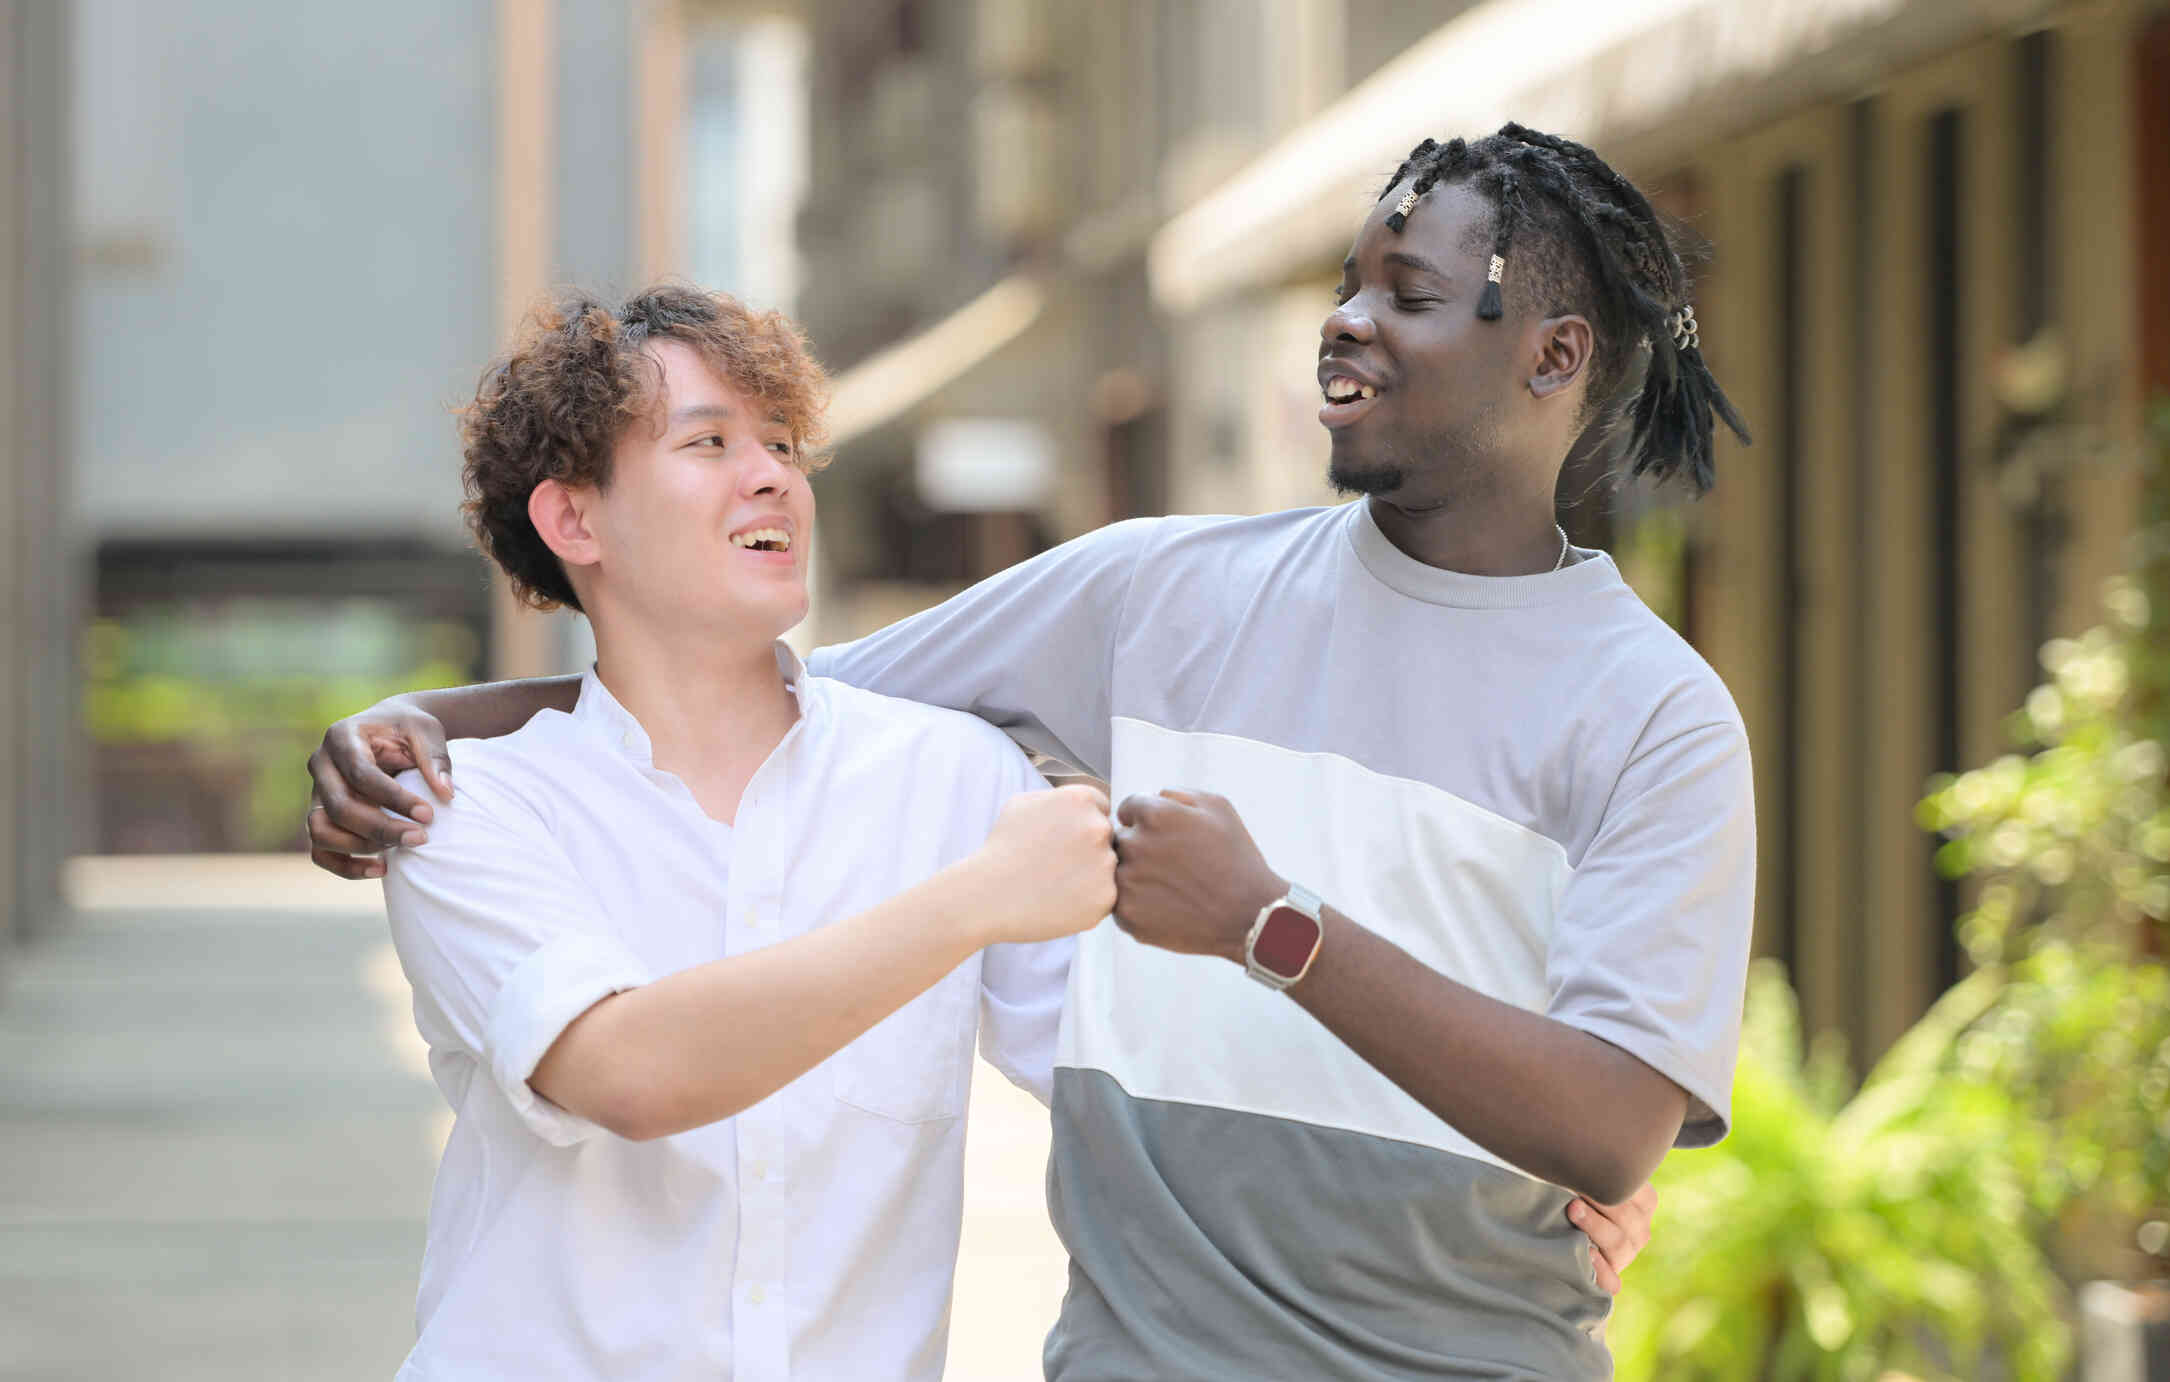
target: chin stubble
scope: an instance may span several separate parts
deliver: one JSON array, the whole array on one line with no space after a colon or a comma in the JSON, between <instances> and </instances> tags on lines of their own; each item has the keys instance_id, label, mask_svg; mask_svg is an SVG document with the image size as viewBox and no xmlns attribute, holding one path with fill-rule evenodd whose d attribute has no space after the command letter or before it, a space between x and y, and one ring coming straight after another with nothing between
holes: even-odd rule
<instances>
[{"instance_id":1,"label":"chin stubble","mask_svg":"<svg viewBox=\"0 0 2170 1382\"><path fill-rule=\"evenodd\" d=\"M1392 465L1368 467L1353 465L1334 460L1330 464L1327 480L1337 493L1347 496L1365 496L1389 494L1399 489L1406 480L1406 470Z\"/></svg>"}]
</instances>

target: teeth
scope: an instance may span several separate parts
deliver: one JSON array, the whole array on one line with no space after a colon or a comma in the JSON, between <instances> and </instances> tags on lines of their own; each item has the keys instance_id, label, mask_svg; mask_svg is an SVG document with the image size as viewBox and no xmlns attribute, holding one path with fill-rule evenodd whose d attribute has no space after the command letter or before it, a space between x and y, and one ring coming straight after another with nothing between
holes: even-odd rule
<instances>
[{"instance_id":1,"label":"teeth","mask_svg":"<svg viewBox=\"0 0 2170 1382\"><path fill-rule=\"evenodd\" d=\"M791 542L789 534L780 529L764 529L750 530L731 536L730 541L735 547L748 548L763 544L773 544L776 550L789 551Z\"/></svg>"},{"instance_id":2,"label":"teeth","mask_svg":"<svg viewBox=\"0 0 2170 1382\"><path fill-rule=\"evenodd\" d=\"M1324 392L1329 402L1342 403L1376 397L1376 390L1371 386L1361 384L1345 376L1334 376L1329 380Z\"/></svg>"},{"instance_id":3,"label":"teeth","mask_svg":"<svg viewBox=\"0 0 2170 1382\"><path fill-rule=\"evenodd\" d=\"M1370 399L1375 397L1375 389L1368 385L1362 387L1360 391L1360 396L1365 399Z\"/></svg>"}]
</instances>

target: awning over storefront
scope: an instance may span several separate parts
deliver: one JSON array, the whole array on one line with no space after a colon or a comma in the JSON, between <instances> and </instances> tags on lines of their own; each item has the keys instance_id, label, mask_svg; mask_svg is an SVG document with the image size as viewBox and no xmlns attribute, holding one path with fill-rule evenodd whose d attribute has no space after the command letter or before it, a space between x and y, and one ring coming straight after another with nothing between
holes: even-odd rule
<instances>
[{"instance_id":1,"label":"awning over storefront","mask_svg":"<svg viewBox=\"0 0 2170 1382\"><path fill-rule=\"evenodd\" d=\"M1407 151L1423 138L1481 134L1510 119L1603 146L1609 157L1662 157L1809 103L1859 95L1880 75L1981 33L2024 23L2054 8L2048 0L1755 0L1487 0L1453 18L1157 231L1148 251L1152 290L1160 307L1181 314L1247 286L1280 281L1305 267L1338 258L1363 212Z\"/></svg>"}]
</instances>

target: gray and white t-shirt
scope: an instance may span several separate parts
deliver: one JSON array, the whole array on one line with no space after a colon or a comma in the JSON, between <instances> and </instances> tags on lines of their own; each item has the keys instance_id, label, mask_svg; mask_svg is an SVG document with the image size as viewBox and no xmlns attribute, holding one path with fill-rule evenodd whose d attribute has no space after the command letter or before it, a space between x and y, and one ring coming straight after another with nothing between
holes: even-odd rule
<instances>
[{"instance_id":1,"label":"gray and white t-shirt","mask_svg":"<svg viewBox=\"0 0 2170 1382\"><path fill-rule=\"evenodd\" d=\"M1176 786L1229 797L1274 869L1458 982L1598 1035L1666 1074L1691 1095L1679 1145L1704 1145L1724 1135L1751 932L1755 832L1748 747L1737 709L1710 667L1637 599L1602 552L1552 574L1488 579L1430 568L1395 549L1361 503L1258 517L1135 519L1067 543L867 639L815 654L815 671L885 693L971 711L1111 783L1115 799ZM1505 1164L1391 1084L1310 1016L1224 962L1144 948L1108 922L1079 941L1057 1055L1049 1204L1072 1261L1070 1288L1045 1356L1051 1378L1590 1378L1610 1375L1587 1239L1563 1217L1570 1193Z\"/></svg>"}]
</instances>

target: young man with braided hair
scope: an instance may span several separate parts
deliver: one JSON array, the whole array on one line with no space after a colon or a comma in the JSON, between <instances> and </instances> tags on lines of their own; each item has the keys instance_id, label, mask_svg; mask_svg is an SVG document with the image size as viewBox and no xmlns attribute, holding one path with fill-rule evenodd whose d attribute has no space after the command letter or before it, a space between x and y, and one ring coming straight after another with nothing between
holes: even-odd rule
<instances>
[{"instance_id":1,"label":"young man with braided hair","mask_svg":"<svg viewBox=\"0 0 2170 1382\"><path fill-rule=\"evenodd\" d=\"M1632 471L1708 488L1714 416L1742 429L1701 358L1682 261L1646 199L1587 148L1511 124L1488 138L1418 146L1360 228L1318 350L1333 483L1359 503L1258 517L1134 519L1061 546L811 665L842 680L981 714L1027 745L1108 780L1118 801L1116 922L1080 938L1056 1061L1050 1208L1072 1260L1070 1288L1045 1353L1051 1378L1594 1378L1610 1374L1601 1328L1609 1303L1579 1224L1632 1192L1671 1148L1723 1136L1750 935L1754 833L1748 748L1738 712L1709 666L1637 600L1605 553L1572 549L1553 512L1567 452L1641 366L1620 419ZM544 701L533 685L414 697L335 725L315 766L337 808L314 830L318 846L351 853L384 827L347 784L368 778L367 738L401 725L421 755L447 712L469 730L508 723Z\"/></svg>"}]
</instances>

